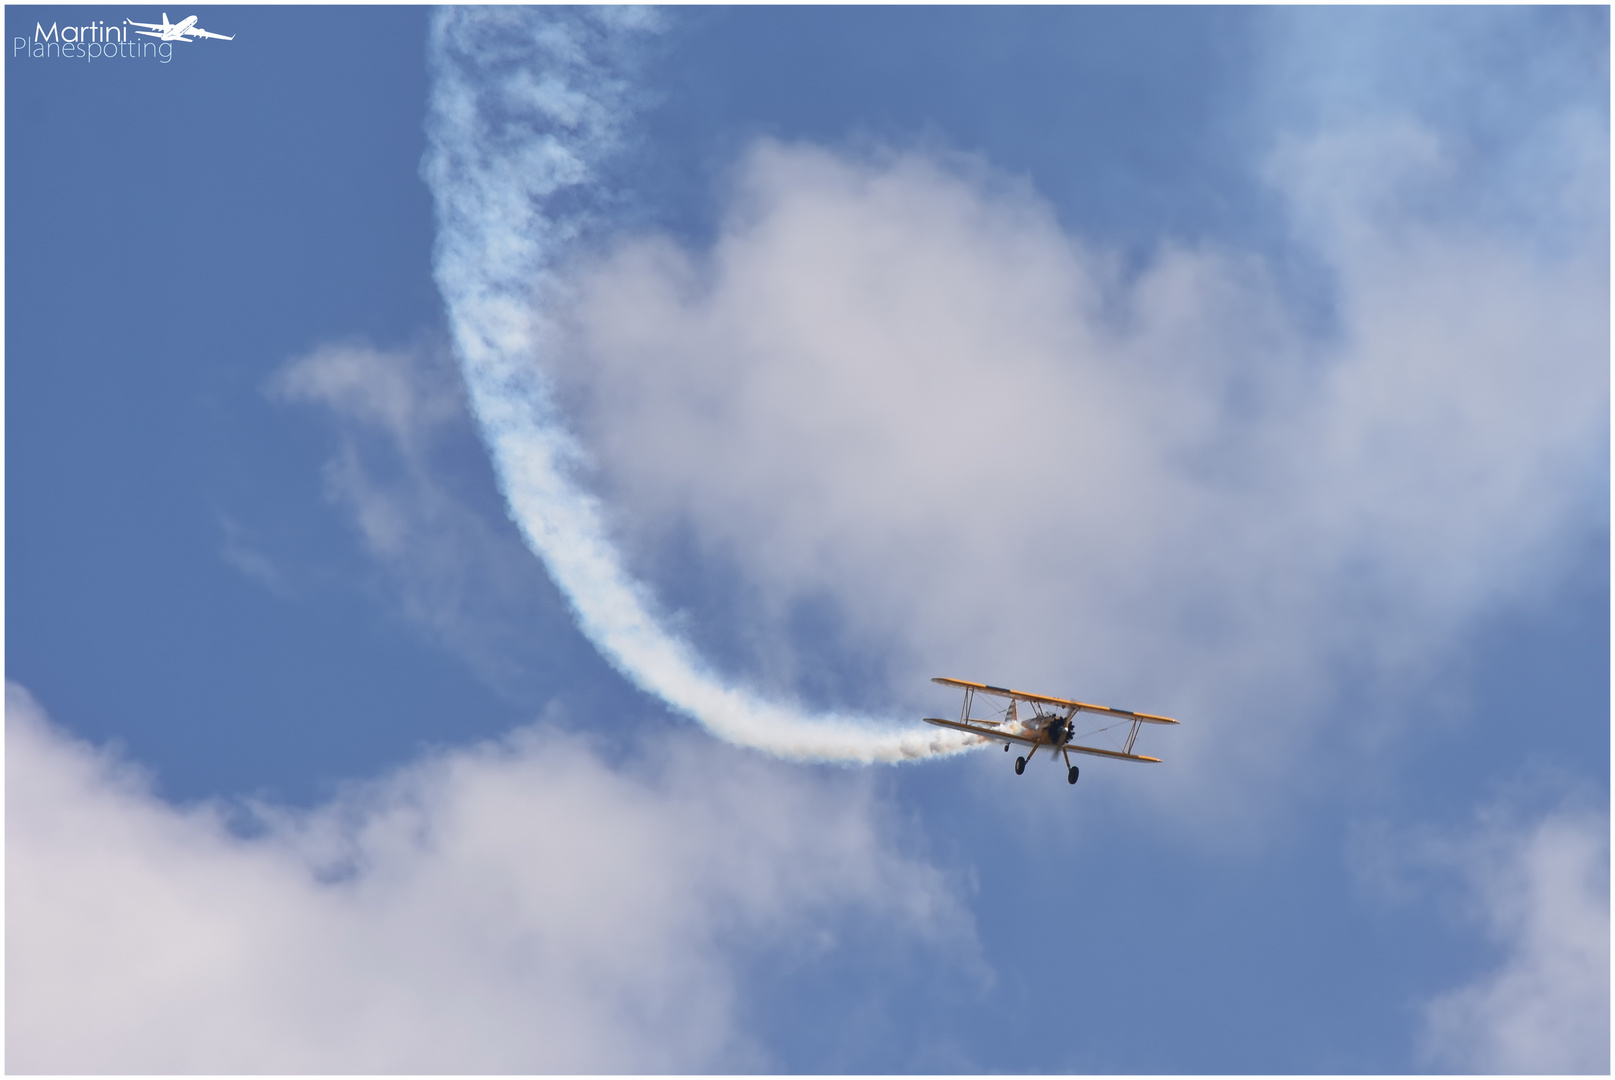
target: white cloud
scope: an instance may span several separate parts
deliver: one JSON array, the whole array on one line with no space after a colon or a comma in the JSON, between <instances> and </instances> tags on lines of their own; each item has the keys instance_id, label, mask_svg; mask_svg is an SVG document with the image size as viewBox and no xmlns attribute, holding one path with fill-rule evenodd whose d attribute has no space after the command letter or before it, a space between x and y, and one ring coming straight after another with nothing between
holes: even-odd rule
<instances>
[{"instance_id":1,"label":"white cloud","mask_svg":"<svg viewBox=\"0 0 1615 1080\"><path fill-rule=\"evenodd\" d=\"M1502 963L1466 984L1434 997L1424 1008L1423 1052L1430 1065L1462 1072L1559 1074L1576 1073L1608 1074L1610 1061L1609 818L1603 813L1559 811L1524 824L1494 810L1484 815L1473 835L1456 840L1427 840L1421 853L1424 862L1459 873L1467 884L1475 913L1503 952Z\"/></svg>"},{"instance_id":2,"label":"white cloud","mask_svg":"<svg viewBox=\"0 0 1615 1080\"><path fill-rule=\"evenodd\" d=\"M1551 252L1419 209L1458 183L1436 135L1400 120L1294 141L1274 155L1269 173L1303 240L1333 275L1334 333L1305 332L1282 303L1261 257L1216 247L1164 245L1135 278L1061 228L1036 196L979 168L901 152L858 159L811 146L762 143L741 164L726 224L711 251L689 252L658 236L631 238L576 273L574 299L548 352L633 563L653 581L670 574L657 555L689 535L710 563L742 577L756 602L737 615L760 638L782 641L800 604L830 600L841 619L843 654L885 658L893 696L943 672L1186 716L1155 748L1184 763L1170 798L1226 807L1285 782L1278 775L1316 730L1346 670L1384 679L1428 666L1472 615L1552 576L1559 543L1603 518L1608 395L1607 262L1594 215L1579 248ZM759 649L753 661L777 660L776 685L796 679L788 651Z\"/></svg>"},{"instance_id":3,"label":"white cloud","mask_svg":"<svg viewBox=\"0 0 1615 1080\"><path fill-rule=\"evenodd\" d=\"M1365 97L1276 148L1267 176L1323 286L1318 311L1296 317L1263 254L1165 242L1136 274L1066 233L1033 193L974 164L900 152L859 156L765 142L741 163L721 234L710 251L685 252L664 237L628 237L600 255L623 200L620 151L634 121L636 26L595 14L455 10L434 21L429 53L434 77L426 173L441 224L434 267L470 399L518 527L573 606L580 630L625 677L726 739L780 754L882 762L957 750L951 743L794 705L810 673L858 666L886 674L820 702L913 717L924 676L947 670L1189 717L1171 744L1181 771L1140 781L1174 803L1171 817L1230 833L1210 810L1247 808L1298 776L1313 790L1326 778L1289 768L1349 690L1377 689L1432 670L1475 615L1555 576L1561 551L1607 519L1608 229L1605 133L1585 121L1585 94L1551 95L1491 133L1511 149L1494 160L1401 114L1384 102L1411 72L1374 74ZM1352 717L1366 744L1384 743L1388 716ZM717 614L674 611L689 596ZM689 581L722 582L723 602Z\"/></svg>"},{"instance_id":4,"label":"white cloud","mask_svg":"<svg viewBox=\"0 0 1615 1080\"><path fill-rule=\"evenodd\" d=\"M872 920L900 943L921 940L971 962L974 935L936 870L905 855L868 783L853 773L822 778L688 739L667 739L654 762L612 768L580 740L537 727L503 741L437 755L307 813L256 807L243 831L223 806L172 807L155 797L136 769L58 732L23 689L7 686L7 1065L16 1072L281 1072L674 1071L768 1067L765 1049L749 1040L742 1024L743 956L760 948L820 936L847 920Z\"/></svg>"}]
</instances>

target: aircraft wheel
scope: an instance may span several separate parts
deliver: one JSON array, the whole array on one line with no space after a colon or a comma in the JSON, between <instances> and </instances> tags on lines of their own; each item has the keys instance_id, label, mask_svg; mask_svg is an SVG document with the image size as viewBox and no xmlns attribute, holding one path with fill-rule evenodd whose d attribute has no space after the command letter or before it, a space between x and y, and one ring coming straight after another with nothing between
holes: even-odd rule
<instances>
[{"instance_id":1,"label":"aircraft wheel","mask_svg":"<svg viewBox=\"0 0 1615 1080\"><path fill-rule=\"evenodd\" d=\"M1026 759L1023 757L1017 757L1015 765L1015 771L1017 775L1023 774L1026 764Z\"/></svg>"},{"instance_id":2,"label":"aircraft wheel","mask_svg":"<svg viewBox=\"0 0 1615 1080\"><path fill-rule=\"evenodd\" d=\"M1079 772L1079 768L1076 766L1071 766L1068 771L1068 783L1073 785L1078 782Z\"/></svg>"}]
</instances>

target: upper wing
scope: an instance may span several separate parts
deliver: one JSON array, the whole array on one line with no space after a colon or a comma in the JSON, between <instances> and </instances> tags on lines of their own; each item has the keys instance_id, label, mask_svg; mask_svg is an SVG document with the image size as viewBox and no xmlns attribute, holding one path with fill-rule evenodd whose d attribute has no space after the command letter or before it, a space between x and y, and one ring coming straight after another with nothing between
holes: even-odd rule
<instances>
[{"instance_id":1,"label":"upper wing","mask_svg":"<svg viewBox=\"0 0 1615 1080\"><path fill-rule=\"evenodd\" d=\"M194 26L185 30L188 35L205 38L224 40L233 40L233 36L226 36L210 32Z\"/></svg>"},{"instance_id":2,"label":"upper wing","mask_svg":"<svg viewBox=\"0 0 1615 1080\"><path fill-rule=\"evenodd\" d=\"M125 19L125 24L143 27L152 30L162 30L161 24L151 24Z\"/></svg>"},{"instance_id":3,"label":"upper wing","mask_svg":"<svg viewBox=\"0 0 1615 1080\"><path fill-rule=\"evenodd\" d=\"M1176 720L1169 717L1147 714L1044 695L1018 691L965 680L943 677L938 677L931 680L935 683L965 688L983 693L1036 703L1049 704L1080 711L1112 715L1128 719L1161 724L1178 724Z\"/></svg>"}]
</instances>

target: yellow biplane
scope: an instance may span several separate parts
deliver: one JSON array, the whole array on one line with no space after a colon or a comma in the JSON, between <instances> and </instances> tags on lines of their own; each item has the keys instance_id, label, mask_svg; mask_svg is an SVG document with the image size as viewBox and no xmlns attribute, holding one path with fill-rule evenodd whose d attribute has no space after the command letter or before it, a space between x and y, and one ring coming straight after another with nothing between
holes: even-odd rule
<instances>
[{"instance_id":1,"label":"yellow biplane","mask_svg":"<svg viewBox=\"0 0 1615 1080\"><path fill-rule=\"evenodd\" d=\"M937 677L933 683L964 688L964 701L959 721L925 717L926 723L970 732L988 740L1004 741L1006 753L1013 742L1032 746L1030 753L1016 759L1015 770L1018 776L1041 746L1063 756L1070 785L1077 782L1080 770L1070 762L1070 752L1141 762L1160 762L1159 758L1132 753L1142 724L1178 724L1171 718L1002 688L953 678ZM1125 727L1129 729L1119 751L1074 744L1073 737L1083 738ZM977 694L1008 699L1008 705L991 718L975 718L971 713ZM1094 714L1101 718L1115 718L1115 722L1079 736L1074 735L1074 723L1080 714ZM1035 714L1022 720L1017 714L1017 703L1031 704Z\"/></svg>"}]
</instances>

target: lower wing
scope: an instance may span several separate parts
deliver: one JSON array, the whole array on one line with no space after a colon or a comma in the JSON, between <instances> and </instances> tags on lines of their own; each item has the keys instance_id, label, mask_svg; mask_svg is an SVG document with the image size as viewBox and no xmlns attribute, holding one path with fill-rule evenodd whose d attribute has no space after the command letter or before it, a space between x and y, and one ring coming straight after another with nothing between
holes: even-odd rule
<instances>
[{"instance_id":1,"label":"lower wing","mask_svg":"<svg viewBox=\"0 0 1615 1080\"><path fill-rule=\"evenodd\" d=\"M1020 743L1033 746L1050 746L1056 752L1073 752L1132 761L1159 763L1161 759L1149 756L1068 744L1054 747L1045 739L1006 731L984 723L955 721L936 718L924 718L925 723L971 732L985 739Z\"/></svg>"},{"instance_id":2,"label":"lower wing","mask_svg":"<svg viewBox=\"0 0 1615 1080\"><path fill-rule=\"evenodd\" d=\"M1160 763L1162 759L1145 755L1138 755L1116 751L1067 744L1057 748L1059 750L1132 761Z\"/></svg>"}]
</instances>

